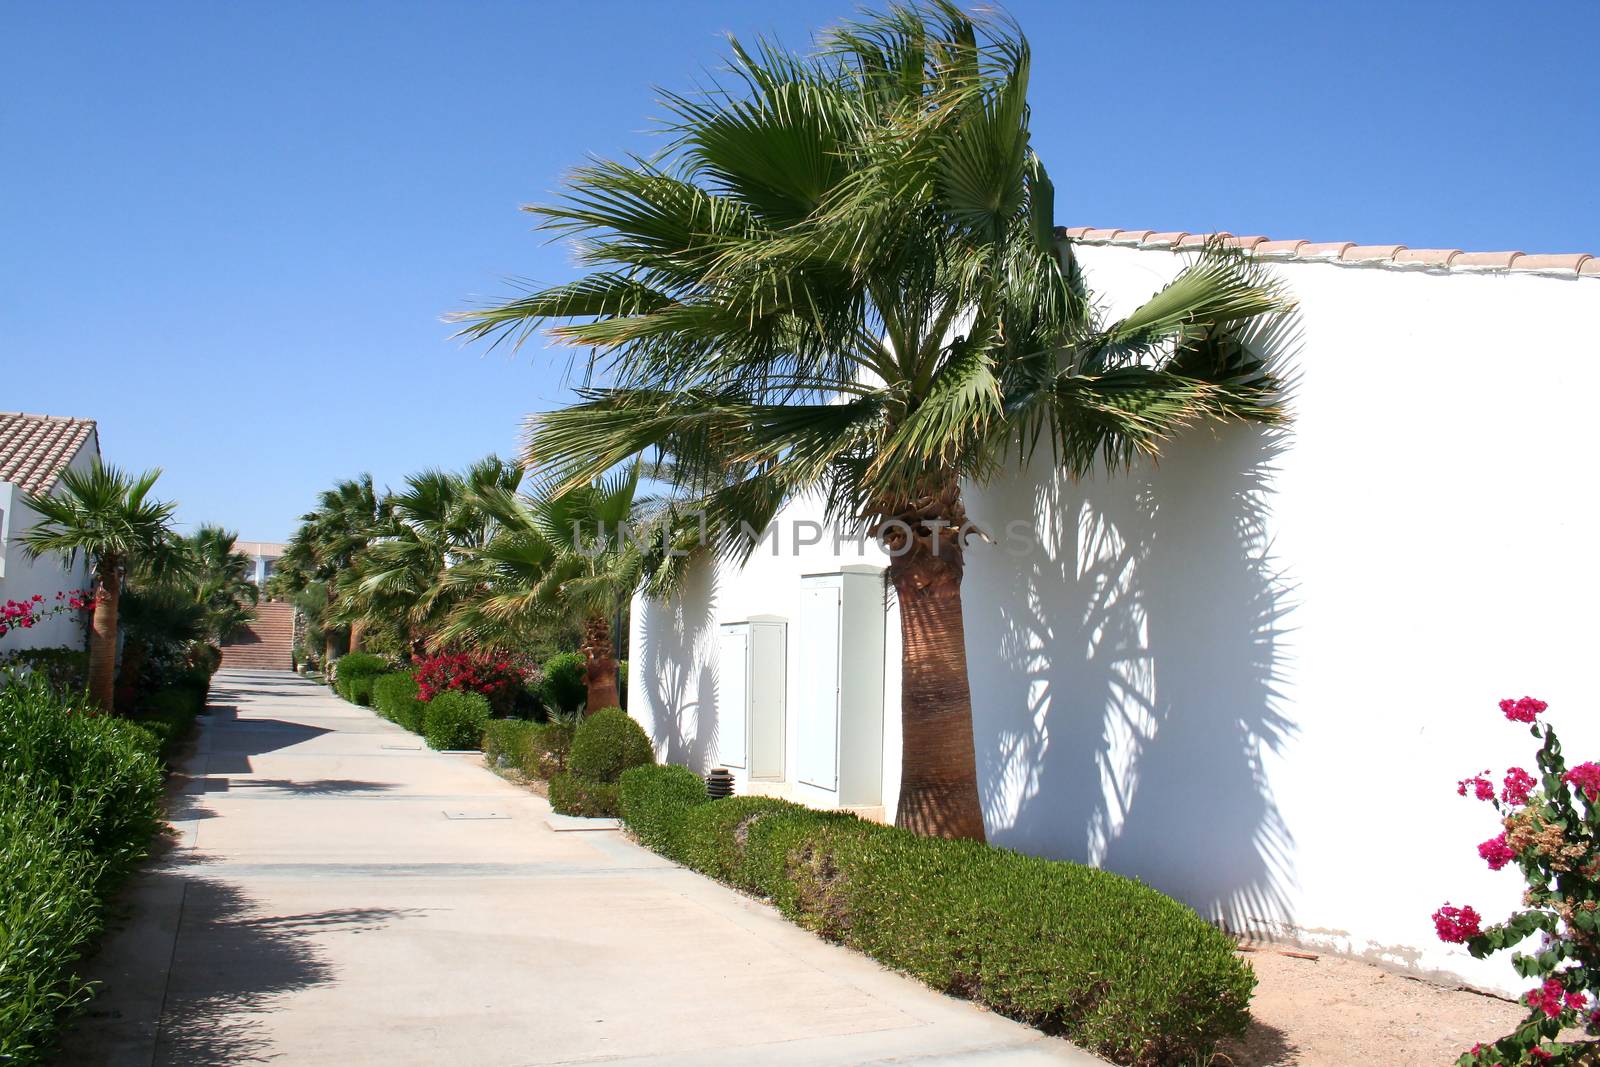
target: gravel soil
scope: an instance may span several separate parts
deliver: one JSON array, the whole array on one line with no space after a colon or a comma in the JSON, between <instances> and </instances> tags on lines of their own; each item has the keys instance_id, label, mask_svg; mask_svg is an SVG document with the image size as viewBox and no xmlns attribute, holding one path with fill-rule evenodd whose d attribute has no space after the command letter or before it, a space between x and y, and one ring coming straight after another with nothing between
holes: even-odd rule
<instances>
[{"instance_id":1,"label":"gravel soil","mask_svg":"<svg viewBox=\"0 0 1600 1067\"><path fill-rule=\"evenodd\" d=\"M1213 1063L1218 1067L1344 1067L1351 1064L1448 1065L1476 1042L1493 1040L1511 1031L1524 1016L1525 1008L1499 998L1404 977L1363 962L1325 955L1313 960L1283 955L1280 946L1262 945L1245 954L1260 980L1251 1004L1252 1026L1242 1040L1226 1045Z\"/></svg>"}]
</instances>

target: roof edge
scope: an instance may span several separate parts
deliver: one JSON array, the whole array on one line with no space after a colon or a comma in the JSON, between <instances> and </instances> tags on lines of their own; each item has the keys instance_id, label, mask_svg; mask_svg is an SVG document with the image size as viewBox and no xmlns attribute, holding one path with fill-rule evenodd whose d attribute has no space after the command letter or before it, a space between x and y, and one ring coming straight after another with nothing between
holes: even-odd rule
<instances>
[{"instance_id":1,"label":"roof edge","mask_svg":"<svg viewBox=\"0 0 1600 1067\"><path fill-rule=\"evenodd\" d=\"M1589 253L1529 254L1521 251L1471 252L1458 249L1415 249L1402 245L1358 245L1352 242L1313 242L1302 239L1275 239L1260 235L1238 236L1227 232L1197 233L1082 227L1056 227L1056 237L1076 243L1177 251L1199 248L1212 241L1220 241L1224 246L1239 249L1257 260L1330 262L1344 265L1456 273L1508 272L1575 278L1600 278L1600 257Z\"/></svg>"}]
</instances>

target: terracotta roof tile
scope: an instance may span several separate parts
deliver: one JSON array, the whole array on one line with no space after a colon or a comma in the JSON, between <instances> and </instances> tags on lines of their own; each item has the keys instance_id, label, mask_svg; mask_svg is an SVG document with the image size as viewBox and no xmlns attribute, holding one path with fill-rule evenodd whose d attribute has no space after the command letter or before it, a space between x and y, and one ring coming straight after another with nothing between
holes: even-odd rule
<instances>
[{"instance_id":1,"label":"terracotta roof tile","mask_svg":"<svg viewBox=\"0 0 1600 1067\"><path fill-rule=\"evenodd\" d=\"M1503 251L1499 252L1463 252L1454 259L1451 266L1456 269L1505 269L1510 267L1515 260L1524 255L1522 251Z\"/></svg>"},{"instance_id":2,"label":"terracotta roof tile","mask_svg":"<svg viewBox=\"0 0 1600 1067\"><path fill-rule=\"evenodd\" d=\"M1454 249L1413 249L1400 244L1358 245L1352 242L1311 242L1303 240L1275 240L1262 236L1236 236L1226 231L1199 234L1180 231L1123 230L1114 228L1058 227L1055 234L1065 239L1150 249L1195 250L1215 241L1257 257L1331 262L1365 266L1386 266L1405 269L1484 271L1508 270L1600 278L1600 257L1584 253L1528 255L1520 251L1470 252Z\"/></svg>"},{"instance_id":3,"label":"terracotta roof tile","mask_svg":"<svg viewBox=\"0 0 1600 1067\"><path fill-rule=\"evenodd\" d=\"M1404 250L1406 246L1396 244L1394 245L1353 245L1345 249L1340 258L1347 262L1375 262L1392 261L1396 253Z\"/></svg>"},{"instance_id":4,"label":"terracotta roof tile","mask_svg":"<svg viewBox=\"0 0 1600 1067\"><path fill-rule=\"evenodd\" d=\"M1594 258L1584 253L1567 254L1525 255L1520 257L1512 264L1511 269L1521 271L1526 270L1571 273L1576 274L1580 272L1585 262Z\"/></svg>"},{"instance_id":5,"label":"terracotta roof tile","mask_svg":"<svg viewBox=\"0 0 1600 1067\"><path fill-rule=\"evenodd\" d=\"M1405 248L1398 251L1393 258L1393 262L1397 265L1435 267L1449 268L1456 257L1462 254L1460 249L1417 249Z\"/></svg>"},{"instance_id":6,"label":"terracotta roof tile","mask_svg":"<svg viewBox=\"0 0 1600 1067\"><path fill-rule=\"evenodd\" d=\"M1210 241L1216 239L1226 239L1233 235L1226 231L1219 231L1215 233L1206 233L1190 234L1181 239L1178 243L1179 248L1195 248L1202 247Z\"/></svg>"},{"instance_id":7,"label":"terracotta roof tile","mask_svg":"<svg viewBox=\"0 0 1600 1067\"><path fill-rule=\"evenodd\" d=\"M1347 249L1355 247L1353 242L1308 242L1300 250L1297 258L1324 259L1339 260Z\"/></svg>"},{"instance_id":8,"label":"terracotta roof tile","mask_svg":"<svg viewBox=\"0 0 1600 1067\"><path fill-rule=\"evenodd\" d=\"M54 488L62 472L84 444L96 435L96 423L91 420L0 411L0 481L11 482L30 494L44 493Z\"/></svg>"}]
</instances>

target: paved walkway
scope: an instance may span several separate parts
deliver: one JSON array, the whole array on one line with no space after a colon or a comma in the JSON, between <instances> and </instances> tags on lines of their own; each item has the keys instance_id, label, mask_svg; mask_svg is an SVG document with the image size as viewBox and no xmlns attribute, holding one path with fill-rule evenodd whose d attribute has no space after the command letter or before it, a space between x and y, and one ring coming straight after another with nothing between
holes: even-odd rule
<instances>
[{"instance_id":1,"label":"paved walkway","mask_svg":"<svg viewBox=\"0 0 1600 1067\"><path fill-rule=\"evenodd\" d=\"M932 991L786 923L768 908L634 846L615 831L555 832L546 825L547 803L486 770L476 757L430 752L412 735L289 673L222 672L171 816L180 842L131 886L131 914L93 964L108 986L72 1034L60 1062L74 1066L278 1063L298 1065L524 1065L599 1062L673 1067L717 1063L822 1067L873 1063L1034 1065L1099 1063L1064 1043Z\"/></svg>"}]
</instances>

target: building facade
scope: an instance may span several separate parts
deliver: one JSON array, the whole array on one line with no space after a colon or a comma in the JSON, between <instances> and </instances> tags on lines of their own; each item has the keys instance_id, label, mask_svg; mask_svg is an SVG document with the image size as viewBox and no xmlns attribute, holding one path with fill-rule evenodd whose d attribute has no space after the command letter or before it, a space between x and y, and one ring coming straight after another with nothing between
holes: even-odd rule
<instances>
[{"instance_id":1,"label":"building facade","mask_svg":"<svg viewBox=\"0 0 1600 1067\"><path fill-rule=\"evenodd\" d=\"M1528 693L1547 699L1572 759L1600 758L1599 688L1588 665L1600 588L1587 414L1600 381L1600 259L1244 239L1233 241L1270 265L1299 304L1293 332L1281 338L1293 423L1283 429L1201 425L1131 472L1072 481L1042 461L966 492L969 516L997 542L973 544L966 560L964 618L981 794L991 843L1105 867L1143 880L1236 931L1273 936L1419 973L1514 993L1522 985L1504 961L1477 961L1436 939L1429 915L1447 900L1499 918L1519 901L1514 872L1489 872L1474 846L1500 830L1489 808L1456 795L1459 778L1532 762L1528 733L1502 719L1496 700ZM880 550L824 526L815 500L793 502L745 566L707 562L675 600L634 603L628 704L669 762L733 769L739 788L892 820L900 773L899 625ZM1065 231L1108 318L1137 306L1181 270L1198 239L1143 231Z\"/></svg>"},{"instance_id":2,"label":"building facade","mask_svg":"<svg viewBox=\"0 0 1600 1067\"><path fill-rule=\"evenodd\" d=\"M32 560L24 549L21 539L39 519L23 500L28 495L43 495L55 490L66 470L87 470L100 455L97 428L93 420L0 411L0 602L43 597L47 606L55 603L57 592L88 588L91 579L83 556L72 562L52 553ZM86 629L81 615L71 612L46 618L30 628L10 631L0 645L0 651L28 648L61 647L86 648Z\"/></svg>"}]
</instances>

